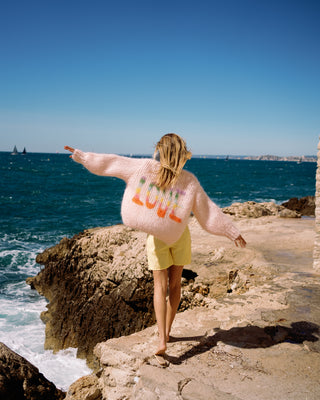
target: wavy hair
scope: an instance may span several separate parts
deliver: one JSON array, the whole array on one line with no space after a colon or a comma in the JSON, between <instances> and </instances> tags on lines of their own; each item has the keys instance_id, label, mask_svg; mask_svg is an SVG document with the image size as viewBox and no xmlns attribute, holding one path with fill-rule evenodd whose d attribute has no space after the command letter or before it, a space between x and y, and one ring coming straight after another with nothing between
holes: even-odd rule
<instances>
[{"instance_id":1,"label":"wavy hair","mask_svg":"<svg viewBox=\"0 0 320 400\"><path fill-rule=\"evenodd\" d=\"M163 136L156 145L155 150L154 157L160 161L160 167L157 173L157 180L156 184L162 189L165 189L175 184L187 160L191 158L192 153L188 150L185 142L180 136L174 133L170 133Z\"/></svg>"}]
</instances>

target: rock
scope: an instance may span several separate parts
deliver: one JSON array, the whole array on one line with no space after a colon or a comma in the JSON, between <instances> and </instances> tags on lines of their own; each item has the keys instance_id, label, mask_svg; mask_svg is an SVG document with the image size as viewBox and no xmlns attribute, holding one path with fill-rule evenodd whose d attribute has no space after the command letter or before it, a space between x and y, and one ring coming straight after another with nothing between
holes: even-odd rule
<instances>
[{"instance_id":1,"label":"rock","mask_svg":"<svg viewBox=\"0 0 320 400\"><path fill-rule=\"evenodd\" d=\"M124 337L112 339L97 345L94 351L100 361L101 369L98 375L92 375L92 381L101 392L103 400L160 400L200 400L204 399L221 400L291 398L286 396L288 388L288 378L293 392L298 394L291 399L299 399L305 389L313 400L317 400L320 393L318 381L320 363L318 355L319 347L305 351L306 347L318 342L319 325L305 321L290 323L284 318L273 321L276 314L288 317L290 310L283 306L283 290L293 290L288 287L279 292L279 280L274 287L270 287L268 291L263 288L241 295L237 295L221 303L216 302L214 309L197 308L178 314L174 326L172 338L168 345L167 358L169 365L163 369L152 354L157 338L154 327ZM274 310L267 319L265 314L266 306ZM81 398L77 392L67 400L77 400ZM272 385L276 380L278 387ZM292 363L288 364L288 356Z\"/></svg>"},{"instance_id":2,"label":"rock","mask_svg":"<svg viewBox=\"0 0 320 400\"><path fill-rule=\"evenodd\" d=\"M237 398L227 393L223 392L216 388L212 385L200 384L197 381L190 379L183 388L183 392L182 392L184 400L209 400L207 399L214 400L238 400Z\"/></svg>"},{"instance_id":3,"label":"rock","mask_svg":"<svg viewBox=\"0 0 320 400\"><path fill-rule=\"evenodd\" d=\"M86 376L80 378L71 385L68 390L65 400L102 400L102 394L99 386L98 377L94 374Z\"/></svg>"},{"instance_id":4,"label":"rock","mask_svg":"<svg viewBox=\"0 0 320 400\"><path fill-rule=\"evenodd\" d=\"M36 261L46 266L36 277L27 279L28 284L49 300L48 310L43 313L41 317L46 324L45 348L56 351L70 347L78 347L78 356L87 358L89 364L93 367L94 359L92 351L96 344L107 339L129 334L140 330L154 323L153 304L153 278L147 267L145 247L145 234L127 228L122 225L111 227L88 230L70 239L62 239L59 244L46 250L37 256Z\"/></svg>"},{"instance_id":5,"label":"rock","mask_svg":"<svg viewBox=\"0 0 320 400\"><path fill-rule=\"evenodd\" d=\"M65 398L65 393L55 387L55 385L46 379L35 366L0 342L0 398L4 400L61 400Z\"/></svg>"},{"instance_id":6,"label":"rock","mask_svg":"<svg viewBox=\"0 0 320 400\"><path fill-rule=\"evenodd\" d=\"M301 216L302 215L296 212L296 211L284 208L279 211L279 217L284 218L300 218Z\"/></svg>"},{"instance_id":7,"label":"rock","mask_svg":"<svg viewBox=\"0 0 320 400\"><path fill-rule=\"evenodd\" d=\"M252 201L242 203L235 203L228 207L223 208L223 212L231 215L237 218L258 218L266 216L276 216L290 218L298 218L302 215L295 211L290 211L286 209L283 205L277 205L272 202L259 203Z\"/></svg>"},{"instance_id":8,"label":"rock","mask_svg":"<svg viewBox=\"0 0 320 400\"><path fill-rule=\"evenodd\" d=\"M299 213L304 216L315 216L315 196L307 196L299 199L297 198L292 198L288 201L284 203L282 203L282 206L286 207L287 209L295 211Z\"/></svg>"}]
</instances>

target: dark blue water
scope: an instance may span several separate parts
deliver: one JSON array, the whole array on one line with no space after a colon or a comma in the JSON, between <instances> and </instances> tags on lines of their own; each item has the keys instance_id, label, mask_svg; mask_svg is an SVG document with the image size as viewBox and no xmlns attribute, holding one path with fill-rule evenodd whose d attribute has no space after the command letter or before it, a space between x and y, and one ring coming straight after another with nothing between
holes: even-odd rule
<instances>
[{"instance_id":1,"label":"dark blue water","mask_svg":"<svg viewBox=\"0 0 320 400\"><path fill-rule=\"evenodd\" d=\"M89 227L111 225L121 222L120 209L122 194L125 186L123 182L115 178L94 176L80 165L73 162L67 155L51 154L32 154L12 156L8 153L0 153L1 192L0 197L0 227L2 233L13 235L30 240L35 233L35 241L38 242L40 233L43 240L50 240L58 235L70 235ZM303 163L299 164L292 162L237 160L198 159L188 161L186 168L195 174L211 198L221 207L227 206L237 201L274 201L279 204L293 197L300 197L308 195L314 195L316 163Z\"/></svg>"},{"instance_id":2,"label":"dark blue water","mask_svg":"<svg viewBox=\"0 0 320 400\"><path fill-rule=\"evenodd\" d=\"M0 340L38 366L42 372L61 387L65 388L79 376L85 375L85 365L77 365L71 353L59 355L60 368L56 357L49 352L43 352L44 328L39 318L40 313L47 303L24 283L26 278L37 273L40 268L35 262L36 254L53 245L66 236L70 237L84 229L99 226L113 225L121 222L120 211L122 195L125 187L125 183L115 178L95 176L73 161L67 155L51 154L42 154L12 155L0 152ZM270 161L226 160L194 158L187 162L186 168L195 174L210 197L221 207L228 206L233 203L253 200L258 202L273 201L279 204L293 197L301 197L315 194L315 181L316 163L302 163ZM66 365L71 365L71 370L66 373Z\"/></svg>"},{"instance_id":3,"label":"dark blue water","mask_svg":"<svg viewBox=\"0 0 320 400\"><path fill-rule=\"evenodd\" d=\"M217 203L220 207L224 207L236 202L255 201L260 202L273 201L279 204L293 197L302 197L315 194L315 183L316 163L304 163L298 164L294 162L276 161L227 160L204 159L192 159L187 165L187 169L196 174L199 180L211 199Z\"/></svg>"}]
</instances>

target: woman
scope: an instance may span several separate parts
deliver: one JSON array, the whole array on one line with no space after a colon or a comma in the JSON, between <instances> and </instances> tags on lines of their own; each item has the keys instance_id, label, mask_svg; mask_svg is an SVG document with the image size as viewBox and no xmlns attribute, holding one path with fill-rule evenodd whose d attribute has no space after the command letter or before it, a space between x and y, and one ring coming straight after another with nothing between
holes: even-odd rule
<instances>
[{"instance_id":1,"label":"woman","mask_svg":"<svg viewBox=\"0 0 320 400\"><path fill-rule=\"evenodd\" d=\"M154 306L159 334L159 342L155 353L157 357L165 354L170 336L171 327L179 305L181 292L181 279L183 267L191 262L191 242L188 224L191 211L195 215L202 227L207 231L213 234L225 236L234 241L236 246L245 247L246 243L238 230L216 204L212 202L203 189L195 176L183 168L187 160L191 158L191 152L187 149L185 141L178 135L171 133L163 136L157 144L153 159L140 159L124 157L112 154L105 154L85 153L68 146L64 148L72 153L72 159L84 165L88 170L97 175L118 177L127 183L122 202L121 212L124 225L147 232L147 252L149 269L153 270L154 284ZM168 284L169 288L168 300L167 295Z\"/></svg>"}]
</instances>

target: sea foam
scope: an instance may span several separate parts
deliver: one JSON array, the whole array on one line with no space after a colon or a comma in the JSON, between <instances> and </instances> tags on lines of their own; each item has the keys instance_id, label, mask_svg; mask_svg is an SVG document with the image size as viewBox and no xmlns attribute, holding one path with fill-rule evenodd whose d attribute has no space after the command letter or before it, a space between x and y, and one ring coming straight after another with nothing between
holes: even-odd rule
<instances>
[{"instance_id":1,"label":"sea foam","mask_svg":"<svg viewBox=\"0 0 320 400\"><path fill-rule=\"evenodd\" d=\"M7 345L11 349L35 365L44 376L55 384L59 388L66 391L72 382L84 375L91 373L91 370L87 367L86 361L76 357L76 349L67 349L54 353L50 350L44 350L45 332L45 326L40 319L40 315L42 311L46 310L47 301L39 295L23 282L7 284L1 297L0 326L0 341Z\"/></svg>"},{"instance_id":2,"label":"sea foam","mask_svg":"<svg viewBox=\"0 0 320 400\"><path fill-rule=\"evenodd\" d=\"M92 371L86 366L86 361L76 357L77 349L67 349L54 353L50 350L44 350L45 336L45 326L40 317L41 313L46 310L47 300L26 284L25 279L29 276L34 276L40 271L40 266L35 263L35 259L41 248L35 236L26 241L12 234L4 234L0 241L0 341L35 365L44 376L62 390L66 391L70 384L82 376L88 374Z\"/></svg>"}]
</instances>

